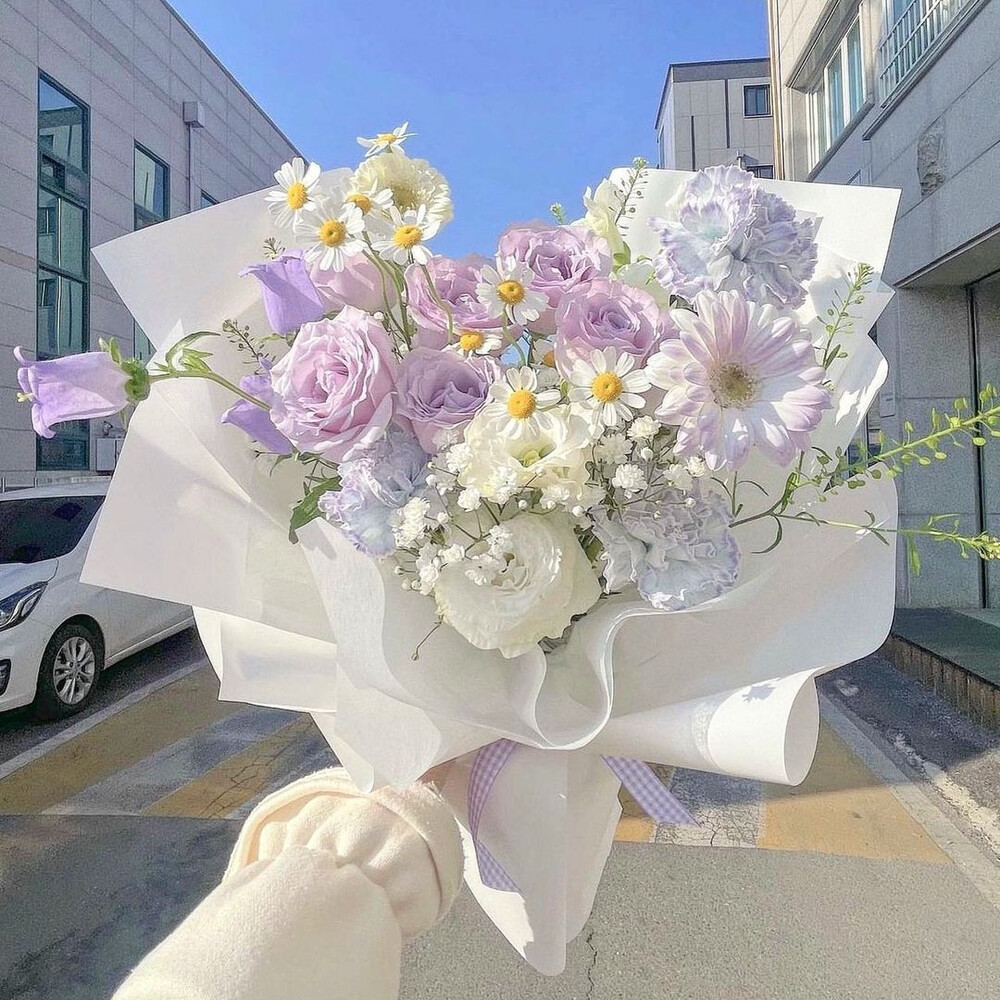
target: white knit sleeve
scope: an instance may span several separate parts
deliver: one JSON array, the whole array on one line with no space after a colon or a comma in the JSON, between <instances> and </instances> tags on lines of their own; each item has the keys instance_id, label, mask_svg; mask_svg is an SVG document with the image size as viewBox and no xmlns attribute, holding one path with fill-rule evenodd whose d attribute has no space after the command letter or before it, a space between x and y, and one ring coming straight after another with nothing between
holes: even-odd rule
<instances>
[{"instance_id":1,"label":"white knit sleeve","mask_svg":"<svg viewBox=\"0 0 1000 1000\"><path fill-rule=\"evenodd\" d=\"M426 786L359 794L341 769L331 769L295 782L261 802L244 824L223 881L178 928L137 966L112 1000L321 1000L345 996L356 1000L393 1000L398 995L401 943L431 927L448 910L461 882L462 848L451 810Z\"/></svg>"}]
</instances>

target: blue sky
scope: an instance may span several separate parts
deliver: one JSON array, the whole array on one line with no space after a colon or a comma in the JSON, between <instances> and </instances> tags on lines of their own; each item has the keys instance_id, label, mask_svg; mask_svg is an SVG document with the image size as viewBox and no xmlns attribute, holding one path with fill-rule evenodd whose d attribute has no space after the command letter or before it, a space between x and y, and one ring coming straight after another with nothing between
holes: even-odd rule
<instances>
[{"instance_id":1,"label":"blue sky","mask_svg":"<svg viewBox=\"0 0 1000 1000\"><path fill-rule=\"evenodd\" d=\"M427 158L449 178L457 216L435 241L435 250L455 255L473 251L491 254L498 234L511 222L548 216L548 205L559 200L575 218L583 189L639 154L656 161L653 123L666 69L671 62L760 57L768 52L764 0L631 0L627 3L592 0L350 0L268 3L257 0L171 0L179 12L302 151L326 167L354 165L361 153L354 137L391 129L406 118L419 135L407 143L409 153Z\"/></svg>"}]
</instances>

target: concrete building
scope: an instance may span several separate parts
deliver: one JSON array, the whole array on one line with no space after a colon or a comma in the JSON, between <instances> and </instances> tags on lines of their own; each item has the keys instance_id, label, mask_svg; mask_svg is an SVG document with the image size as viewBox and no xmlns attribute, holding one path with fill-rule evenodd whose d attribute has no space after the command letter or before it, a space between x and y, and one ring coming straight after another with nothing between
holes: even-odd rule
<instances>
[{"instance_id":1,"label":"concrete building","mask_svg":"<svg viewBox=\"0 0 1000 1000\"><path fill-rule=\"evenodd\" d=\"M52 441L35 440L27 406L16 402L16 367L11 351L16 344L42 358L95 349L99 338L117 338L124 354L148 354L150 346L88 252L89 248L137 228L267 186L274 168L297 153L291 142L167 3L157 0L3 0L0 4L0 302L0 477L8 484L114 467L116 427L104 420L66 424Z\"/></svg>"},{"instance_id":2,"label":"concrete building","mask_svg":"<svg viewBox=\"0 0 1000 1000\"><path fill-rule=\"evenodd\" d=\"M1000 387L1000 106L1000 0L768 0L776 102L778 175L790 179L901 188L902 198L884 279L897 288L897 296L877 325L876 337L892 368L870 423L899 439L908 421L918 429L928 427L931 407L948 411L957 397L972 398L989 383ZM947 447L948 461L908 469L898 482L903 526L919 526L931 513L958 513L965 529L1000 534L1000 449L995 440L985 449ZM909 607L1000 608L1000 566L965 560L949 545L923 545L923 569L917 576L900 560L898 603Z\"/></svg>"},{"instance_id":3,"label":"concrete building","mask_svg":"<svg viewBox=\"0 0 1000 1000\"><path fill-rule=\"evenodd\" d=\"M740 162L746 168L762 177L772 177L774 168L773 124L769 59L672 64L668 69L655 122L661 168L695 170L712 165Z\"/></svg>"}]
</instances>

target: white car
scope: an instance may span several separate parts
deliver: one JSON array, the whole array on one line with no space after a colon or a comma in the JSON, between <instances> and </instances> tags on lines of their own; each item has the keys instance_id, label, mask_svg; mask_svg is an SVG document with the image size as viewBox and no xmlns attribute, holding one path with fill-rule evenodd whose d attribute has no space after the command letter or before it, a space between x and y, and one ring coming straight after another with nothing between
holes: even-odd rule
<instances>
[{"instance_id":1,"label":"white car","mask_svg":"<svg viewBox=\"0 0 1000 1000\"><path fill-rule=\"evenodd\" d=\"M0 494L0 712L30 704L36 718L59 719L83 709L93 696L104 668L131 654L190 626L194 622L189 607L80 583L80 574L107 488L106 479L85 483L20 490Z\"/></svg>"}]
</instances>

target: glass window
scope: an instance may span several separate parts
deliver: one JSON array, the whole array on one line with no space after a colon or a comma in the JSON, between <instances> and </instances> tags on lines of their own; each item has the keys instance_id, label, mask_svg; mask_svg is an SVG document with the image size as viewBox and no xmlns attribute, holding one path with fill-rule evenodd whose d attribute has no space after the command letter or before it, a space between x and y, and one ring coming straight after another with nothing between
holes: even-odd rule
<instances>
[{"instance_id":1,"label":"glass window","mask_svg":"<svg viewBox=\"0 0 1000 1000\"><path fill-rule=\"evenodd\" d=\"M217 200L203 190L201 190L200 207L205 208L218 204Z\"/></svg>"},{"instance_id":2,"label":"glass window","mask_svg":"<svg viewBox=\"0 0 1000 1000\"><path fill-rule=\"evenodd\" d=\"M0 501L0 565L17 563L29 564L65 556L77 546L103 502L103 496L74 496L70 497L45 497L19 500L13 499Z\"/></svg>"},{"instance_id":3,"label":"glass window","mask_svg":"<svg viewBox=\"0 0 1000 1000\"><path fill-rule=\"evenodd\" d=\"M865 85L860 21L855 23L847 37L848 90L849 100L849 118L853 118L861 108L865 100Z\"/></svg>"},{"instance_id":4,"label":"glass window","mask_svg":"<svg viewBox=\"0 0 1000 1000\"><path fill-rule=\"evenodd\" d=\"M841 53L839 50L827 68L827 85L829 128L831 138L838 137L845 127L844 104L844 84L843 65Z\"/></svg>"},{"instance_id":5,"label":"glass window","mask_svg":"<svg viewBox=\"0 0 1000 1000\"><path fill-rule=\"evenodd\" d=\"M52 358L88 350L85 317L85 283L40 268L38 272L37 293L37 352L40 359Z\"/></svg>"},{"instance_id":6,"label":"glass window","mask_svg":"<svg viewBox=\"0 0 1000 1000\"><path fill-rule=\"evenodd\" d=\"M825 153L829 146L827 123L826 90L825 79L813 96L813 116L815 143L816 147L815 156L817 160Z\"/></svg>"},{"instance_id":7,"label":"glass window","mask_svg":"<svg viewBox=\"0 0 1000 1000\"><path fill-rule=\"evenodd\" d=\"M168 169L165 164L137 145L134 152L134 182L135 228L139 229L164 220L169 217Z\"/></svg>"},{"instance_id":8,"label":"glass window","mask_svg":"<svg viewBox=\"0 0 1000 1000\"><path fill-rule=\"evenodd\" d=\"M87 111L84 106L41 76L38 85L38 134L39 150L80 170L88 170Z\"/></svg>"},{"instance_id":9,"label":"glass window","mask_svg":"<svg viewBox=\"0 0 1000 1000\"><path fill-rule=\"evenodd\" d=\"M744 87L744 113L746 117L762 117L771 115L770 100L770 85L751 85Z\"/></svg>"},{"instance_id":10,"label":"glass window","mask_svg":"<svg viewBox=\"0 0 1000 1000\"><path fill-rule=\"evenodd\" d=\"M748 171L755 176L762 179L774 179L774 169L773 165L754 165L752 166L748 166Z\"/></svg>"},{"instance_id":11,"label":"glass window","mask_svg":"<svg viewBox=\"0 0 1000 1000\"><path fill-rule=\"evenodd\" d=\"M38 260L45 265L73 273L83 278L85 274L85 209L40 187L38 191Z\"/></svg>"},{"instance_id":12,"label":"glass window","mask_svg":"<svg viewBox=\"0 0 1000 1000\"><path fill-rule=\"evenodd\" d=\"M152 358L156 350L154 346L137 323L133 323L133 356L138 359L143 361L147 361Z\"/></svg>"}]
</instances>

